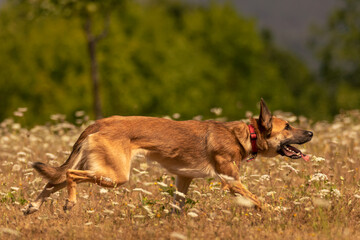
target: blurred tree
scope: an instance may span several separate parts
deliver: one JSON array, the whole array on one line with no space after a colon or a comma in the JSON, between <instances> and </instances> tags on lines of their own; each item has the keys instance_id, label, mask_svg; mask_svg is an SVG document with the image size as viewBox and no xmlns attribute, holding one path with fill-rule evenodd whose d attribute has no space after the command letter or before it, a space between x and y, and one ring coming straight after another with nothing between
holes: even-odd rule
<instances>
[{"instance_id":1,"label":"blurred tree","mask_svg":"<svg viewBox=\"0 0 360 240\"><path fill-rule=\"evenodd\" d=\"M315 52L320 60L320 67L319 71L320 77L329 90L330 98L332 102L332 112L337 113L339 108L347 109L360 108L360 17L360 1L356 0L341 0L341 6L332 13L327 22L326 26L322 29L317 29L315 37L312 43Z\"/></svg>"},{"instance_id":2,"label":"blurred tree","mask_svg":"<svg viewBox=\"0 0 360 240\"><path fill-rule=\"evenodd\" d=\"M215 116L209 110L215 107L222 107L223 115L231 119L243 118L247 109L257 113L256 104L262 96L273 109L280 109L303 114L316 118L323 117L320 111L313 111L313 105L320 102L322 94L318 86L303 63L291 54L281 50L268 39L259 33L254 22L241 16L229 5L212 4L208 6L195 6L176 1L154 0L140 3L136 1L122 1L121 8L113 7L111 11L109 35L97 44L97 58L102 82L101 95L104 117L115 114L128 115L168 115L179 112L182 119L188 119L200 114L207 118ZM39 12L30 11L35 5L24 2L10 2L0 12L1 38L0 53L0 119L9 116L18 106L28 106L27 120L32 123L45 121L49 114L56 112L71 114L78 110L90 111L91 100L90 87L87 80L90 75L86 45L88 40L83 37L86 18L67 9L51 5L46 5L36 8ZM99 10L92 17L93 34L103 32L104 14ZM43 0L42 4L50 2ZM328 108L324 106L325 113Z\"/></svg>"},{"instance_id":3,"label":"blurred tree","mask_svg":"<svg viewBox=\"0 0 360 240\"><path fill-rule=\"evenodd\" d=\"M69 0L35 0L30 2L32 4L33 10L35 15L53 14L57 14L61 16L80 19L83 24L83 28L86 37L88 54L90 59L90 74L93 92L93 109L96 120L102 118L102 107L100 95L99 82L100 82L96 49L98 42L105 37L108 33L110 18L110 12L120 5L121 1L109 0L104 1L90 0L79 1ZM104 24L100 33L96 34L94 28L94 22L98 21L102 18Z\"/></svg>"}]
</instances>

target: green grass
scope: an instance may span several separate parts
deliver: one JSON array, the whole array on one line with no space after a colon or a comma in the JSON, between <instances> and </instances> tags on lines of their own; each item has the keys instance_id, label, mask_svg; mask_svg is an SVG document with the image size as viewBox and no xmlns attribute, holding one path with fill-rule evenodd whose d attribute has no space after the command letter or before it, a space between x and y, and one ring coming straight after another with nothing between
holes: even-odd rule
<instances>
[{"instance_id":1,"label":"green grass","mask_svg":"<svg viewBox=\"0 0 360 240\"><path fill-rule=\"evenodd\" d=\"M47 126L38 126L32 129L25 129L12 121L6 120L0 126L0 231L0 239L37 238L46 239L266 239L360 239L360 176L359 172L360 140L360 111L351 111L338 116L333 123L322 122L312 123L304 118L299 118L295 124L314 131L313 141L300 148L313 156L310 162L279 157L268 159L260 157L249 163L245 162L241 165L242 181L249 189L261 199L265 206L264 211L258 211L244 207L241 200L237 201L231 194L222 190L217 179L197 179L193 181L187 196L186 206L182 214L172 214L172 194L175 190L173 177L155 163L148 163L141 159L134 160L130 182L115 189L104 189L94 184L79 184L78 189L78 204L68 213L64 213L62 209L67 193L63 190L51 196L37 213L24 217L21 211L31 199L35 198L46 182L27 163L38 161L59 165L66 159L73 144L84 128L66 123L57 123Z\"/></svg>"}]
</instances>

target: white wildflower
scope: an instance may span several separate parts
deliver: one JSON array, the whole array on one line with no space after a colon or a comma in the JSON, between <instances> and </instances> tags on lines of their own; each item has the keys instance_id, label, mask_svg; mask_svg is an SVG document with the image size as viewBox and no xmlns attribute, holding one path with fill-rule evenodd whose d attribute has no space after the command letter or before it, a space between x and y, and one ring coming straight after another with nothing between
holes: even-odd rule
<instances>
[{"instance_id":1,"label":"white wildflower","mask_svg":"<svg viewBox=\"0 0 360 240\"><path fill-rule=\"evenodd\" d=\"M62 135L64 136L61 136L61 141L64 142L69 142L71 140L70 136L66 135Z\"/></svg>"},{"instance_id":2,"label":"white wildflower","mask_svg":"<svg viewBox=\"0 0 360 240\"><path fill-rule=\"evenodd\" d=\"M306 206L305 211L310 211L314 209L314 207L310 206L311 207L307 207Z\"/></svg>"},{"instance_id":3,"label":"white wildflower","mask_svg":"<svg viewBox=\"0 0 360 240\"><path fill-rule=\"evenodd\" d=\"M312 161L316 163L320 163L325 161L325 158L321 157L312 156L311 162Z\"/></svg>"},{"instance_id":4,"label":"white wildflower","mask_svg":"<svg viewBox=\"0 0 360 240\"><path fill-rule=\"evenodd\" d=\"M286 163L286 165L285 163L283 167L289 168L289 169L297 174L298 174L299 170L296 169L292 166Z\"/></svg>"},{"instance_id":5,"label":"white wildflower","mask_svg":"<svg viewBox=\"0 0 360 240\"><path fill-rule=\"evenodd\" d=\"M274 208L275 211L282 212L280 211L284 212L289 211L287 210L292 209L288 207L278 206Z\"/></svg>"},{"instance_id":6,"label":"white wildflower","mask_svg":"<svg viewBox=\"0 0 360 240\"><path fill-rule=\"evenodd\" d=\"M0 231L2 237L3 233L7 233L7 234L12 235L16 237L20 237L21 235L22 234L18 231L13 229L2 227L1 226ZM3 237L5 238L6 235Z\"/></svg>"},{"instance_id":7,"label":"white wildflower","mask_svg":"<svg viewBox=\"0 0 360 240\"><path fill-rule=\"evenodd\" d=\"M136 206L130 203L128 203L127 206L134 209L136 208Z\"/></svg>"},{"instance_id":8,"label":"white wildflower","mask_svg":"<svg viewBox=\"0 0 360 240\"><path fill-rule=\"evenodd\" d=\"M12 114L14 114L14 116L19 117L23 117L23 112L16 111Z\"/></svg>"},{"instance_id":9,"label":"white wildflower","mask_svg":"<svg viewBox=\"0 0 360 240\"><path fill-rule=\"evenodd\" d=\"M147 212L149 217L152 218L156 215L152 212L152 211L150 207L148 205L144 205L143 207L146 211Z\"/></svg>"},{"instance_id":10,"label":"white wildflower","mask_svg":"<svg viewBox=\"0 0 360 240\"><path fill-rule=\"evenodd\" d=\"M201 213L200 212L197 208L191 208L190 210L189 208L189 212Z\"/></svg>"},{"instance_id":11,"label":"white wildflower","mask_svg":"<svg viewBox=\"0 0 360 240\"><path fill-rule=\"evenodd\" d=\"M223 110L223 109L219 107L220 108L213 108L209 111L215 114L217 116L221 115Z\"/></svg>"},{"instance_id":12,"label":"white wildflower","mask_svg":"<svg viewBox=\"0 0 360 240\"><path fill-rule=\"evenodd\" d=\"M1 138L1 142L2 141L5 143L10 141L10 138L6 136L4 136Z\"/></svg>"},{"instance_id":13,"label":"white wildflower","mask_svg":"<svg viewBox=\"0 0 360 240\"><path fill-rule=\"evenodd\" d=\"M193 116L193 120L201 121L203 118L203 116L202 115L198 115L194 117Z\"/></svg>"},{"instance_id":14,"label":"white wildflower","mask_svg":"<svg viewBox=\"0 0 360 240\"><path fill-rule=\"evenodd\" d=\"M140 168L141 170L145 170L148 169L148 165L145 161L144 163L140 163Z\"/></svg>"},{"instance_id":15,"label":"white wildflower","mask_svg":"<svg viewBox=\"0 0 360 240\"><path fill-rule=\"evenodd\" d=\"M141 188L134 188L133 191L137 192L141 192L148 195L152 195L152 193L148 191Z\"/></svg>"},{"instance_id":16,"label":"white wildflower","mask_svg":"<svg viewBox=\"0 0 360 240\"><path fill-rule=\"evenodd\" d=\"M21 170L21 166L18 164L14 164L12 168L13 173L14 172L17 172Z\"/></svg>"},{"instance_id":17,"label":"white wildflower","mask_svg":"<svg viewBox=\"0 0 360 240\"><path fill-rule=\"evenodd\" d=\"M270 176L268 175L262 175L259 179L261 182L268 181L270 180Z\"/></svg>"},{"instance_id":18,"label":"white wildflower","mask_svg":"<svg viewBox=\"0 0 360 240\"><path fill-rule=\"evenodd\" d=\"M13 191L18 191L20 189L17 187L11 187L10 189Z\"/></svg>"},{"instance_id":19,"label":"white wildflower","mask_svg":"<svg viewBox=\"0 0 360 240\"><path fill-rule=\"evenodd\" d=\"M84 194L80 196L83 198L86 199L90 198L89 197L89 195L88 194Z\"/></svg>"},{"instance_id":20,"label":"white wildflower","mask_svg":"<svg viewBox=\"0 0 360 240\"><path fill-rule=\"evenodd\" d=\"M288 118L287 116L287 121L290 122L294 122L298 119L297 118L296 116L289 116Z\"/></svg>"},{"instance_id":21,"label":"white wildflower","mask_svg":"<svg viewBox=\"0 0 360 240\"><path fill-rule=\"evenodd\" d=\"M50 160L49 163L49 165L56 167L59 166L59 162L54 160Z\"/></svg>"},{"instance_id":22,"label":"white wildflower","mask_svg":"<svg viewBox=\"0 0 360 240\"><path fill-rule=\"evenodd\" d=\"M66 156L69 156L71 153L71 151L62 151L61 153Z\"/></svg>"},{"instance_id":23,"label":"white wildflower","mask_svg":"<svg viewBox=\"0 0 360 240\"><path fill-rule=\"evenodd\" d=\"M201 196L201 193L199 191L195 190L192 192L196 194L199 196Z\"/></svg>"},{"instance_id":24,"label":"white wildflower","mask_svg":"<svg viewBox=\"0 0 360 240\"><path fill-rule=\"evenodd\" d=\"M133 167L133 171L137 173L137 175L141 175L148 174L148 172L146 171L142 171L138 169L134 168Z\"/></svg>"},{"instance_id":25,"label":"white wildflower","mask_svg":"<svg viewBox=\"0 0 360 240\"><path fill-rule=\"evenodd\" d=\"M28 108L27 110L27 107L20 107L16 110L23 113L26 112L27 112Z\"/></svg>"},{"instance_id":26,"label":"white wildflower","mask_svg":"<svg viewBox=\"0 0 360 240\"><path fill-rule=\"evenodd\" d=\"M232 215L232 212L228 210L220 210L224 213L230 215Z\"/></svg>"},{"instance_id":27,"label":"white wildflower","mask_svg":"<svg viewBox=\"0 0 360 240\"><path fill-rule=\"evenodd\" d=\"M176 209L180 211L181 209L178 205L171 203L168 204L175 209Z\"/></svg>"},{"instance_id":28,"label":"white wildflower","mask_svg":"<svg viewBox=\"0 0 360 240\"><path fill-rule=\"evenodd\" d=\"M176 232L172 232L170 235L170 239L174 239L185 240L188 238L186 236L180 233Z\"/></svg>"},{"instance_id":29,"label":"white wildflower","mask_svg":"<svg viewBox=\"0 0 360 240\"><path fill-rule=\"evenodd\" d=\"M198 214L194 212L188 212L187 215L193 218L199 217L198 216Z\"/></svg>"},{"instance_id":30,"label":"white wildflower","mask_svg":"<svg viewBox=\"0 0 360 240\"><path fill-rule=\"evenodd\" d=\"M182 116L178 113L174 113L172 116L173 119L178 119Z\"/></svg>"},{"instance_id":31,"label":"white wildflower","mask_svg":"<svg viewBox=\"0 0 360 240\"><path fill-rule=\"evenodd\" d=\"M108 193L108 189L102 188L100 190L100 194L104 194Z\"/></svg>"},{"instance_id":32,"label":"white wildflower","mask_svg":"<svg viewBox=\"0 0 360 240\"><path fill-rule=\"evenodd\" d=\"M57 158L58 157L51 153L47 153L45 154L46 156L49 160L53 160Z\"/></svg>"},{"instance_id":33,"label":"white wildflower","mask_svg":"<svg viewBox=\"0 0 360 240\"><path fill-rule=\"evenodd\" d=\"M183 198L187 197L186 196L185 194L176 190L174 193L175 194Z\"/></svg>"},{"instance_id":34,"label":"white wildflower","mask_svg":"<svg viewBox=\"0 0 360 240\"><path fill-rule=\"evenodd\" d=\"M115 211L111 210L105 208L103 211L104 213L112 215L110 214L114 214L114 212Z\"/></svg>"},{"instance_id":35,"label":"white wildflower","mask_svg":"<svg viewBox=\"0 0 360 240\"><path fill-rule=\"evenodd\" d=\"M17 130L21 129L21 125L18 123L14 123L13 125L12 123L12 128L13 130Z\"/></svg>"},{"instance_id":36,"label":"white wildflower","mask_svg":"<svg viewBox=\"0 0 360 240\"><path fill-rule=\"evenodd\" d=\"M66 116L62 114L54 114L50 116L50 119L56 121L64 121L66 118Z\"/></svg>"},{"instance_id":37,"label":"white wildflower","mask_svg":"<svg viewBox=\"0 0 360 240\"><path fill-rule=\"evenodd\" d=\"M156 184L162 187L167 187L168 185L162 182L156 182Z\"/></svg>"},{"instance_id":38,"label":"white wildflower","mask_svg":"<svg viewBox=\"0 0 360 240\"><path fill-rule=\"evenodd\" d=\"M270 191L269 193L268 191L266 195L268 196L272 196L277 193L274 191Z\"/></svg>"},{"instance_id":39,"label":"white wildflower","mask_svg":"<svg viewBox=\"0 0 360 240\"><path fill-rule=\"evenodd\" d=\"M320 189L319 195L322 199L323 198L329 195L330 194L330 190L326 189L322 189L321 191Z\"/></svg>"},{"instance_id":40,"label":"white wildflower","mask_svg":"<svg viewBox=\"0 0 360 240\"><path fill-rule=\"evenodd\" d=\"M17 160L20 162L24 162L22 163L26 162L26 158L27 154L26 153L21 151L22 152L18 152L17 155Z\"/></svg>"},{"instance_id":41,"label":"white wildflower","mask_svg":"<svg viewBox=\"0 0 360 240\"><path fill-rule=\"evenodd\" d=\"M75 114L76 117L81 117L85 115L85 111L76 111Z\"/></svg>"},{"instance_id":42,"label":"white wildflower","mask_svg":"<svg viewBox=\"0 0 360 240\"><path fill-rule=\"evenodd\" d=\"M11 162L5 161L0 165L4 166L8 166L14 164Z\"/></svg>"},{"instance_id":43,"label":"white wildflower","mask_svg":"<svg viewBox=\"0 0 360 240\"><path fill-rule=\"evenodd\" d=\"M316 181L315 182L323 181L327 181L328 179L328 178L325 174L321 173L316 173L311 177L310 182Z\"/></svg>"},{"instance_id":44,"label":"white wildflower","mask_svg":"<svg viewBox=\"0 0 360 240\"><path fill-rule=\"evenodd\" d=\"M340 197L341 195L340 191L337 189L332 189L331 192L332 193L334 197Z\"/></svg>"}]
</instances>

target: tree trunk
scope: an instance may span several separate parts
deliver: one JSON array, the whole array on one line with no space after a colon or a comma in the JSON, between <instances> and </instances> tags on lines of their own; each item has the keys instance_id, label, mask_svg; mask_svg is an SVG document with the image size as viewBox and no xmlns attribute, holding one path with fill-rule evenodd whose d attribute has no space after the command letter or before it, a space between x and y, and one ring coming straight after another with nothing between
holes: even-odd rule
<instances>
[{"instance_id":1,"label":"tree trunk","mask_svg":"<svg viewBox=\"0 0 360 240\"><path fill-rule=\"evenodd\" d=\"M85 28L87 39L88 51L90 59L90 70L92 86L93 94L93 109L96 120L102 118L102 109L100 95L99 82L99 78L98 65L96 55L96 45L98 40L99 39L93 36L91 27L92 23L91 17L89 16L86 21Z\"/></svg>"}]
</instances>

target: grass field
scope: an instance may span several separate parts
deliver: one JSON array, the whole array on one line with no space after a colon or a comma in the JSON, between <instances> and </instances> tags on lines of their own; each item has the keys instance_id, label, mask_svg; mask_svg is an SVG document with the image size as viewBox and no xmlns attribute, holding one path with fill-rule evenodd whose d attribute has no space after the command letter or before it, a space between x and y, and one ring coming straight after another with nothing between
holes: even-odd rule
<instances>
[{"instance_id":1,"label":"grass field","mask_svg":"<svg viewBox=\"0 0 360 240\"><path fill-rule=\"evenodd\" d=\"M22 118L1 122L0 130L0 239L164 239L360 239L360 176L359 171L360 149L360 111L352 111L338 115L333 123L321 122L314 123L303 117L286 116L297 125L315 132L311 142L301 147L304 152L313 155L310 162L279 157L270 159L258 158L251 162L245 162L241 165L242 181L249 189L260 198L266 207L262 212L247 207L243 200L235 198L229 193L222 190L217 179L197 179L193 181L188 194L186 206L182 214L171 214L173 201L171 195L174 190L174 178L156 164L147 162L143 159L138 159L133 162L133 168L130 182L116 189L107 189L91 184L79 184L78 189L78 204L67 214L61 210L68 193L63 190L49 198L39 211L29 216L24 216L21 211L29 201L35 198L46 182L28 164L35 161L46 162L56 166L61 164L69 154L72 146L85 126L68 124L59 120L57 116L52 116L56 121L51 125L26 129L21 127Z\"/></svg>"}]
</instances>

